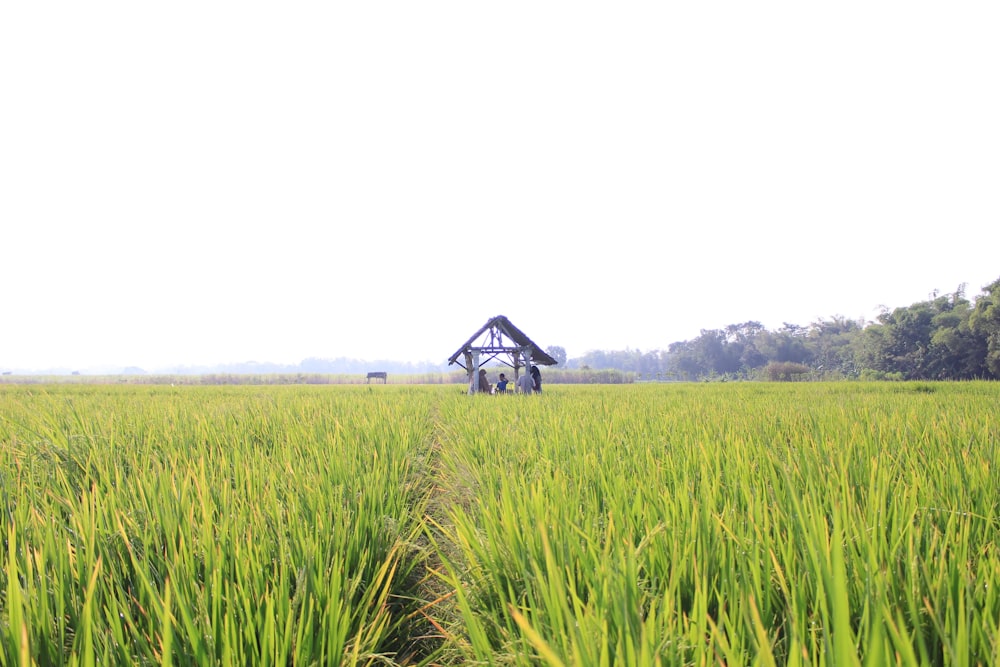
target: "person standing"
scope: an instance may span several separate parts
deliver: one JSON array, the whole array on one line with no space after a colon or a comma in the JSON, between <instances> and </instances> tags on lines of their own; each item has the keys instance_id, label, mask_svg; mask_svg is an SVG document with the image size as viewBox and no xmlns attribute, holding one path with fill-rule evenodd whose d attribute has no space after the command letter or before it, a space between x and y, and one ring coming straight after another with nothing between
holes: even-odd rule
<instances>
[{"instance_id":1,"label":"person standing","mask_svg":"<svg viewBox=\"0 0 1000 667\"><path fill-rule=\"evenodd\" d=\"M517 389L519 393L526 395L533 393L533 381L529 373L526 373L517 379Z\"/></svg>"},{"instance_id":2,"label":"person standing","mask_svg":"<svg viewBox=\"0 0 1000 667\"><path fill-rule=\"evenodd\" d=\"M491 391L491 384L487 378L487 374L485 369L480 369L479 373L478 386L478 391L489 394Z\"/></svg>"},{"instance_id":3,"label":"person standing","mask_svg":"<svg viewBox=\"0 0 1000 667\"><path fill-rule=\"evenodd\" d=\"M506 393L507 389L508 381L504 373L499 373L499 379L496 385L496 393Z\"/></svg>"},{"instance_id":4,"label":"person standing","mask_svg":"<svg viewBox=\"0 0 1000 667\"><path fill-rule=\"evenodd\" d=\"M534 393L541 393L542 389L542 384L540 372L537 366L532 366L530 370L530 376L532 379Z\"/></svg>"}]
</instances>

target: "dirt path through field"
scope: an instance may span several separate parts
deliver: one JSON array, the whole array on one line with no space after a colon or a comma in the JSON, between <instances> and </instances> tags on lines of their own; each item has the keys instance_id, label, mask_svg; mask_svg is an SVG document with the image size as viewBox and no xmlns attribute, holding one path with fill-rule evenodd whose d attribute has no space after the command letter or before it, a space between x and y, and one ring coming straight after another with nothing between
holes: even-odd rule
<instances>
[{"instance_id":1,"label":"dirt path through field","mask_svg":"<svg viewBox=\"0 0 1000 667\"><path fill-rule=\"evenodd\" d=\"M400 664L413 664L431 659L433 664L452 664L461 657L457 650L457 642L461 642L460 616L454 604L454 591L447 579L442 553L454 556L459 551L452 543L450 509L456 501L454 487L446 477L448 473L442 463L447 426L442 416L439 403L435 402L428 415L431 427L426 457L414 475L424 487L421 505L415 509L424 528L411 547L411 557L420 561L407 582L406 588L412 593L405 606L411 610L402 628L408 633L407 642L395 659Z\"/></svg>"}]
</instances>

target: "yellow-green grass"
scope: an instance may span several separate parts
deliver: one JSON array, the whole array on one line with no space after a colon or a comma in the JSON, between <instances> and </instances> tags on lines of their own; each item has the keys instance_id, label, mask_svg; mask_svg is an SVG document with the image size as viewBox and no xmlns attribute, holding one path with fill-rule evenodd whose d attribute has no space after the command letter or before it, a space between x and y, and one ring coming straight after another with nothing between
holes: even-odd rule
<instances>
[{"instance_id":1,"label":"yellow-green grass","mask_svg":"<svg viewBox=\"0 0 1000 667\"><path fill-rule=\"evenodd\" d=\"M756 664L769 665L1000 664L1000 484L1000 385L987 383L813 384L548 385L541 396L468 396L457 387L0 387L0 477L2 481L1 664L317 664L394 663L603 665Z\"/></svg>"},{"instance_id":2,"label":"yellow-green grass","mask_svg":"<svg viewBox=\"0 0 1000 667\"><path fill-rule=\"evenodd\" d=\"M0 391L0 473L5 511L0 519L5 549L0 585L3 596L1 664L354 664L380 660L381 652L407 650L399 644L398 629L407 605L397 597L414 560L405 553L417 530L430 428L427 394L272 388L194 388L52 387Z\"/></svg>"},{"instance_id":3,"label":"yellow-green grass","mask_svg":"<svg viewBox=\"0 0 1000 667\"><path fill-rule=\"evenodd\" d=\"M549 389L539 400L523 401L517 410L483 397L470 404L450 403L443 412L443 479L454 499L438 530L462 617L454 633L467 659L492 664L873 664L996 664L1000 647L1000 526L998 522L1000 435L997 384L688 385Z\"/></svg>"}]
</instances>

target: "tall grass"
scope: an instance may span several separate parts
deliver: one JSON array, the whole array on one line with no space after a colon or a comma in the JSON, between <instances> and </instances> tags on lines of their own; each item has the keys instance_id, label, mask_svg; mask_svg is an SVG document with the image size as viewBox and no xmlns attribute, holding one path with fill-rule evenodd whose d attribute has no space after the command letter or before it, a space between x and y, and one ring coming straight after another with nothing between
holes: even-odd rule
<instances>
[{"instance_id":1,"label":"tall grass","mask_svg":"<svg viewBox=\"0 0 1000 667\"><path fill-rule=\"evenodd\" d=\"M1000 441L996 385L935 385L930 393L912 385L688 385L550 389L545 395L516 403L482 400L447 406L442 482L453 498L449 515L438 519L439 543L446 555L445 577L456 590L455 638L466 659L484 663L609 665L678 664L996 664L1000 647L1000 568L997 470Z\"/></svg>"},{"instance_id":2,"label":"tall grass","mask_svg":"<svg viewBox=\"0 0 1000 667\"><path fill-rule=\"evenodd\" d=\"M397 634L402 613L396 611L412 561L406 551L417 529L413 511L422 501L421 482L430 429L426 396L336 390L183 388L51 387L40 392L0 388L0 472L5 510L0 519L5 546L0 582L3 599L1 664L361 664L379 661L407 649Z\"/></svg>"},{"instance_id":3,"label":"tall grass","mask_svg":"<svg viewBox=\"0 0 1000 667\"><path fill-rule=\"evenodd\" d=\"M462 387L0 387L0 601L0 664L298 664L687 665L955 665L1000 664L1000 489L996 468L1000 455L1000 386L993 384L729 384L548 386L542 396L467 396Z\"/></svg>"}]
</instances>

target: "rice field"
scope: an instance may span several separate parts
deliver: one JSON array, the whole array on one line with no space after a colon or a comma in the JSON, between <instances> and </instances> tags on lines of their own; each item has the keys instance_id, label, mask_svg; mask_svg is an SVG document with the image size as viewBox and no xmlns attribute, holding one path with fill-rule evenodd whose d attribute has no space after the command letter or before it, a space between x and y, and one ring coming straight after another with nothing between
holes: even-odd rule
<instances>
[{"instance_id":1,"label":"rice field","mask_svg":"<svg viewBox=\"0 0 1000 667\"><path fill-rule=\"evenodd\" d=\"M543 396L468 396L454 386L183 387L86 385L0 386L0 638L0 665L174 664L179 665L479 664L496 665L1000 665L1000 482L1000 384L976 383L764 383L585 386L548 385Z\"/></svg>"}]
</instances>

